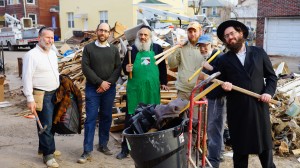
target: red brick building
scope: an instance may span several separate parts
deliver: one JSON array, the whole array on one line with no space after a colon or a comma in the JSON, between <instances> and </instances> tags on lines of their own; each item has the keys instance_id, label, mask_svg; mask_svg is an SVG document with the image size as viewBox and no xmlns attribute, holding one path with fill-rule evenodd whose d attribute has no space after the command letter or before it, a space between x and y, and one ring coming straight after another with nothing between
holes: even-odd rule
<instances>
[{"instance_id":1,"label":"red brick building","mask_svg":"<svg viewBox=\"0 0 300 168\"><path fill-rule=\"evenodd\" d=\"M256 45L262 47L266 50L268 54L272 55L299 56L300 58L300 30L299 32L300 24L300 0L258 0L257 28L256 35Z\"/></svg>"},{"instance_id":2,"label":"red brick building","mask_svg":"<svg viewBox=\"0 0 300 168\"><path fill-rule=\"evenodd\" d=\"M2 16L6 13L7 13L13 16L18 19L20 19L25 16L27 17L31 17L33 21L33 24L37 26L39 25L43 25L49 27L53 27L55 30L55 35L60 36L59 15L59 0L0 0L0 16ZM5 26L3 21L3 17L2 20L2 26Z\"/></svg>"}]
</instances>

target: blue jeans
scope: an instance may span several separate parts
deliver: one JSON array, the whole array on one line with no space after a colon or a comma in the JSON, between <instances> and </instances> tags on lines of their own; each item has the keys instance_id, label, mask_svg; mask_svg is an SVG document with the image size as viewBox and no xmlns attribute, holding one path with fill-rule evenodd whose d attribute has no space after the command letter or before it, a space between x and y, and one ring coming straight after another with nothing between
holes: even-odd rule
<instances>
[{"instance_id":1,"label":"blue jeans","mask_svg":"<svg viewBox=\"0 0 300 168\"><path fill-rule=\"evenodd\" d=\"M96 121L99 116L99 147L106 146L109 140L109 133L112 121L112 109L116 92L116 85L111 85L111 87L106 91L102 93L97 93L96 91L98 87L94 85L87 83L86 86L85 94L86 98L86 120L84 126L85 131L84 132L84 152L89 152L93 151L94 133L95 135Z\"/></svg>"},{"instance_id":2,"label":"blue jeans","mask_svg":"<svg viewBox=\"0 0 300 168\"><path fill-rule=\"evenodd\" d=\"M55 95L55 93L49 94L45 93L43 101L43 108L41 112L37 112L39 118L43 127L47 126L46 130L41 134L38 134L39 140L39 151L40 149L43 153L43 157L44 156L52 155L54 153L55 149L54 132L52 132L52 127L54 112L54 108L55 106L52 100ZM39 127L37 124L38 130L39 132Z\"/></svg>"},{"instance_id":3,"label":"blue jeans","mask_svg":"<svg viewBox=\"0 0 300 168\"><path fill-rule=\"evenodd\" d=\"M212 99L208 99L208 124L207 128L208 144L208 159L211 163L213 167L217 167L218 168L220 163L220 159L221 151L224 150L223 134L224 132L224 125L226 117L226 99L227 98L223 97L222 98Z\"/></svg>"}]
</instances>

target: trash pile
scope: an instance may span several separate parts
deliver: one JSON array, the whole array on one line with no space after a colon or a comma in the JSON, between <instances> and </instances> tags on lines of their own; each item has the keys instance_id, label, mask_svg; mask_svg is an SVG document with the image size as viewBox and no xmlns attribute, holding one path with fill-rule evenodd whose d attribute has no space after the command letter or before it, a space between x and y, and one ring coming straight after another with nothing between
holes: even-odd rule
<instances>
[{"instance_id":1,"label":"trash pile","mask_svg":"<svg viewBox=\"0 0 300 168\"><path fill-rule=\"evenodd\" d=\"M300 106L299 100L300 92L300 75L296 74L292 74L288 73L289 74L282 75L282 73L278 73L279 79L277 85L277 91L274 97L274 99L279 101L283 104L279 107L274 106L276 105L271 105L270 108L272 128L272 133L274 148L277 154L281 156L298 155L300 154Z\"/></svg>"}]
</instances>

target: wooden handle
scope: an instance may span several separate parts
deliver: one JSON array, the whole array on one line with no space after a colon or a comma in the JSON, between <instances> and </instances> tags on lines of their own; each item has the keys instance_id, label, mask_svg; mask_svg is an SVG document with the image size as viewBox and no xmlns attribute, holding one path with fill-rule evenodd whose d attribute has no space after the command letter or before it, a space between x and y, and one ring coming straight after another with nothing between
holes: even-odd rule
<instances>
[{"instance_id":1,"label":"wooden handle","mask_svg":"<svg viewBox=\"0 0 300 168\"><path fill-rule=\"evenodd\" d=\"M171 51L173 52L170 52L165 55L155 62L156 66L157 65L165 59L175 51Z\"/></svg>"},{"instance_id":2,"label":"wooden handle","mask_svg":"<svg viewBox=\"0 0 300 168\"><path fill-rule=\"evenodd\" d=\"M153 57L156 59L157 59L168 53L172 51L172 52L176 49L180 47L180 45L175 45L177 46L174 46L167 50Z\"/></svg>"},{"instance_id":3,"label":"wooden handle","mask_svg":"<svg viewBox=\"0 0 300 168\"><path fill-rule=\"evenodd\" d=\"M207 88L201 92L196 96L193 98L193 101L197 101L203 97L218 86L221 84L218 83L214 83ZM185 108L181 110L180 113L184 112L184 111L190 107L190 103L189 103L184 107Z\"/></svg>"},{"instance_id":4,"label":"wooden handle","mask_svg":"<svg viewBox=\"0 0 300 168\"><path fill-rule=\"evenodd\" d=\"M232 89L245 94L259 99L261 98L261 95L248 90L242 88L234 85L232 85ZM270 103L274 104L278 106L281 106L281 102L273 99L272 100L271 98ZM224 83L223 81L217 79L213 79L212 82L215 82L220 84L220 85Z\"/></svg>"},{"instance_id":5,"label":"wooden handle","mask_svg":"<svg viewBox=\"0 0 300 168\"><path fill-rule=\"evenodd\" d=\"M188 79L188 83L189 82L195 77L202 71L203 67L201 67ZM207 62L210 63L214 58L218 56L221 51L219 49L212 57L211 56Z\"/></svg>"},{"instance_id":6,"label":"wooden handle","mask_svg":"<svg viewBox=\"0 0 300 168\"><path fill-rule=\"evenodd\" d=\"M131 50L128 50L128 54L129 64L131 65L132 64L131 61ZM133 71L129 72L129 79L132 79L132 72Z\"/></svg>"}]
</instances>

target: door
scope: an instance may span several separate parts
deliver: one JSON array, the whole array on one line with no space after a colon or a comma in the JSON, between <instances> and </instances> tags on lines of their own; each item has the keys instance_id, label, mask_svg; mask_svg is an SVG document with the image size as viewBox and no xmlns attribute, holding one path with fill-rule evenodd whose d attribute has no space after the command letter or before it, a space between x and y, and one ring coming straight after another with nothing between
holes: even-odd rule
<instances>
[{"instance_id":1,"label":"door","mask_svg":"<svg viewBox=\"0 0 300 168\"><path fill-rule=\"evenodd\" d=\"M268 18L267 20L266 18L265 29L265 37L264 41L265 41L264 47L268 54L270 55L274 55L291 56L300 57L300 30L299 32L300 24L300 18Z\"/></svg>"}]
</instances>

